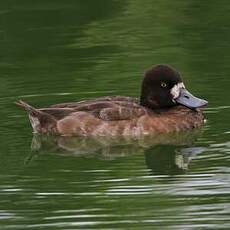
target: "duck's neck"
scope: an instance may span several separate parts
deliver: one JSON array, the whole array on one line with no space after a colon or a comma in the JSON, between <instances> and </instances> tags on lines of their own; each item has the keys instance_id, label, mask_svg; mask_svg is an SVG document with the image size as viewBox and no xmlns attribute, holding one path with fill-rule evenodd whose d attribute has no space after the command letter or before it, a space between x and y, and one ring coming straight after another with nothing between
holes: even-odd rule
<instances>
[{"instance_id":1,"label":"duck's neck","mask_svg":"<svg viewBox=\"0 0 230 230\"><path fill-rule=\"evenodd\" d=\"M140 105L141 105L147 108L152 110L159 109L160 109L159 103L157 102L156 98L152 97L149 96L143 93L142 93L140 97Z\"/></svg>"},{"instance_id":2,"label":"duck's neck","mask_svg":"<svg viewBox=\"0 0 230 230\"><path fill-rule=\"evenodd\" d=\"M145 94L141 94L140 101L140 105L145 107L146 108L147 108L155 112L160 111L160 112L167 111L172 108L178 105L174 104L169 105L169 104L166 106L162 106L162 105L158 99L158 98L153 96L151 97L146 96Z\"/></svg>"}]
</instances>

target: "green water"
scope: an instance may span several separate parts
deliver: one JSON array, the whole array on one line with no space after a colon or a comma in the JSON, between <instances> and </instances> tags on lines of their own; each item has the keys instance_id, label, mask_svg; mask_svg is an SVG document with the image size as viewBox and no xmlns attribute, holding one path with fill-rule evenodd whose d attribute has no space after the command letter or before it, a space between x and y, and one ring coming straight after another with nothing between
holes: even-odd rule
<instances>
[{"instance_id":1,"label":"green water","mask_svg":"<svg viewBox=\"0 0 230 230\"><path fill-rule=\"evenodd\" d=\"M230 84L230 24L230 1L186 1L114 0L109 1L103 0L92 1L87 0L51 1L8 0L0 2L0 142L0 229L141 229L230 229L230 126L229 122L230 104L229 88ZM121 95L138 96L142 76L145 69L156 63L167 63L172 65L182 73L185 84L193 94L205 98L209 101L209 107L204 111L209 121L199 133L189 133L144 140L70 139L49 140L33 136L25 113L12 103L19 98L25 100L36 106L44 106L54 103L79 100L108 95ZM39 149L41 142L44 146Z\"/></svg>"}]
</instances>

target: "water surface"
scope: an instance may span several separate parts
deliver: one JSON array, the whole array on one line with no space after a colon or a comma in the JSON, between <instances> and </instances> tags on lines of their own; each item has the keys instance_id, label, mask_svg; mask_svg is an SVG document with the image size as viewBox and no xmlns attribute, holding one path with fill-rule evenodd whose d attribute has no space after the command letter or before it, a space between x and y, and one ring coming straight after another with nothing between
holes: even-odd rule
<instances>
[{"instance_id":1,"label":"water surface","mask_svg":"<svg viewBox=\"0 0 230 230\"><path fill-rule=\"evenodd\" d=\"M0 139L1 143L0 156L0 229L171 229L230 229L230 168L230 129L229 120L230 106L229 81L230 69L229 61L230 53L229 37L230 5L228 1L221 2L173 1L128 1L114 0L82 1L42 1L33 2L26 0L19 1L12 0L0 3ZM145 69L156 63L168 63L180 70L187 88L196 95L209 100L209 106L205 111L208 121L202 130L196 132L145 140L69 139L63 138L52 140L32 135L30 126L24 112L17 108L13 103L16 99L23 99L37 106L44 106L54 103L79 100L108 95L121 95L138 96L141 79Z\"/></svg>"}]
</instances>

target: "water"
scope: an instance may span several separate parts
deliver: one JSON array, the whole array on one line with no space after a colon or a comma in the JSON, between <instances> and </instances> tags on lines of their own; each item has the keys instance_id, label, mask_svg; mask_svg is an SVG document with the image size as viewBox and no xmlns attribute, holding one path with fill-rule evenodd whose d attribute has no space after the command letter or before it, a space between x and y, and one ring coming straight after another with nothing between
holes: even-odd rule
<instances>
[{"instance_id":1,"label":"water","mask_svg":"<svg viewBox=\"0 0 230 230\"><path fill-rule=\"evenodd\" d=\"M32 1L27 0L19 1L12 0L0 2L0 139L1 143L0 158L0 229L171 229L230 229L230 167L230 132L229 117L230 109L229 78L230 70L229 15L230 5L228 1L218 2L178 1L136 1L107 0L89 1ZM168 63L179 69L188 88L196 95L209 100L209 107L204 111L209 121L201 131L170 136L138 140L61 138L48 140L43 137L33 137L29 124L24 112L12 103L18 99L23 99L37 106L44 106L54 103L79 100L107 95L123 95L138 96L141 78L145 69L155 63Z\"/></svg>"}]
</instances>

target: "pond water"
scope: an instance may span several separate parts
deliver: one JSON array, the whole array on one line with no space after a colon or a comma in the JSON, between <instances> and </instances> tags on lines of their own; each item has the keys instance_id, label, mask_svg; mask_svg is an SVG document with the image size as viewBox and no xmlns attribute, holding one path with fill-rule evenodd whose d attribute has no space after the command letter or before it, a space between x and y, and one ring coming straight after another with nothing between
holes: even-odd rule
<instances>
[{"instance_id":1,"label":"pond water","mask_svg":"<svg viewBox=\"0 0 230 230\"><path fill-rule=\"evenodd\" d=\"M230 105L229 87L230 83L230 40L230 5L228 1L209 1L181 1L119 0L105 1L74 0L64 1L59 0L21 1L0 1L0 144L0 229L151 229L230 229L230 125L229 121ZM33 135L25 113L14 105L15 100L22 99L38 107L61 102L74 101L108 95L121 95L138 96L142 76L145 69L156 63L169 63L180 71L187 86L193 94L205 98L209 101L209 106L204 110L208 121L202 130L165 137L158 136L154 139L131 140L64 138L50 139Z\"/></svg>"}]
</instances>

